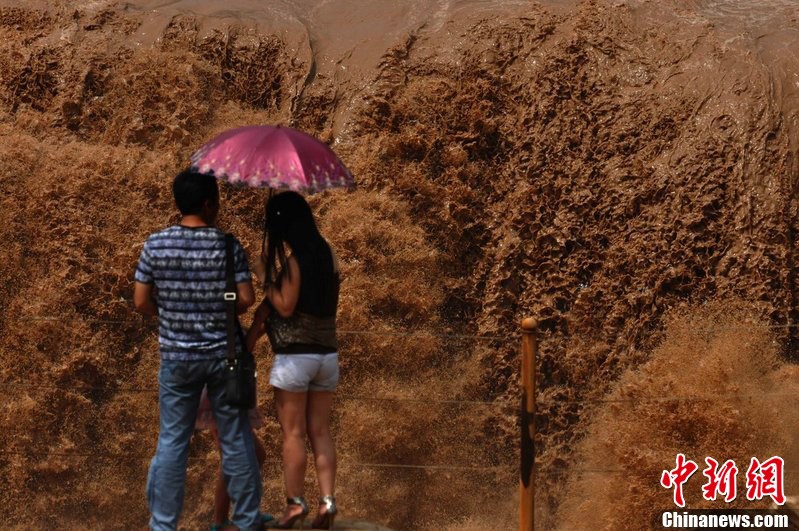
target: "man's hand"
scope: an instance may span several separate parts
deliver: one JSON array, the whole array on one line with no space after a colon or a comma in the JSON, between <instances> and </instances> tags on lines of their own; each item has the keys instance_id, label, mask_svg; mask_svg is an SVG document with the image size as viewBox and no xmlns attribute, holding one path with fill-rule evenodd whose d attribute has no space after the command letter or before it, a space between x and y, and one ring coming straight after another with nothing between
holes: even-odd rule
<instances>
[{"instance_id":1,"label":"man's hand","mask_svg":"<svg viewBox=\"0 0 799 531\"><path fill-rule=\"evenodd\" d=\"M158 309L153 297L153 284L147 284L139 282L135 282L134 287L134 305L137 311L145 315L150 315L154 316L158 315Z\"/></svg>"}]
</instances>

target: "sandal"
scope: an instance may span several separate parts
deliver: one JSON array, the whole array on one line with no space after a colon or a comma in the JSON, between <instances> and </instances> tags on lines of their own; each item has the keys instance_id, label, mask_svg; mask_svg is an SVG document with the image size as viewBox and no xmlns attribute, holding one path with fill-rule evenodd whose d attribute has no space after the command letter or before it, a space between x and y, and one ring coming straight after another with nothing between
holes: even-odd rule
<instances>
[{"instance_id":1,"label":"sandal","mask_svg":"<svg viewBox=\"0 0 799 531\"><path fill-rule=\"evenodd\" d=\"M334 527L334 520L337 513L337 508L334 495L325 495L319 501L320 511L312 524L312 529L323 529L332 530ZM321 514L321 508L325 507L325 512Z\"/></svg>"},{"instance_id":2,"label":"sandal","mask_svg":"<svg viewBox=\"0 0 799 531\"><path fill-rule=\"evenodd\" d=\"M301 506L301 512L292 516L285 520L281 521L271 521L266 524L266 527L270 529L293 529L295 523L299 520L302 528L304 523L304 519L307 515L309 511L306 501L303 497L292 497L287 499L287 506Z\"/></svg>"}]
</instances>

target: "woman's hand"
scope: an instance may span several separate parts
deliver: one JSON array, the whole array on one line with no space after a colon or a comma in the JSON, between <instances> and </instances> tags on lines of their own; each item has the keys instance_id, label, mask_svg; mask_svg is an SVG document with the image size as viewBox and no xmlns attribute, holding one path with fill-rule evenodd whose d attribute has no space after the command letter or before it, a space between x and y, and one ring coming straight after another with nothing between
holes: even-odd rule
<instances>
[{"instance_id":1,"label":"woman's hand","mask_svg":"<svg viewBox=\"0 0 799 531\"><path fill-rule=\"evenodd\" d=\"M265 334L266 328L266 322L269 316L271 309L269 302L265 299L257 308L252 325L248 331L245 339L247 351L251 352L253 351L258 340Z\"/></svg>"},{"instance_id":2,"label":"woman's hand","mask_svg":"<svg viewBox=\"0 0 799 531\"><path fill-rule=\"evenodd\" d=\"M265 323L271 311L270 306L265 299L258 307L256 310L254 318L254 323L257 322Z\"/></svg>"}]
</instances>

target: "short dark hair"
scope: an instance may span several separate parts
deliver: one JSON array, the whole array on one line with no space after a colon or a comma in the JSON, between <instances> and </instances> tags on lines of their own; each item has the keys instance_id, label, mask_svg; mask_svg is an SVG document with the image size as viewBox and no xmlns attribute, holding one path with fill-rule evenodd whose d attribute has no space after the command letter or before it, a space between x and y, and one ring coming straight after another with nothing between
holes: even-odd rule
<instances>
[{"instance_id":1,"label":"short dark hair","mask_svg":"<svg viewBox=\"0 0 799 531\"><path fill-rule=\"evenodd\" d=\"M178 208L183 215L199 214L206 201L213 203L219 202L219 191L217 181L215 177L199 173L189 168L178 173L173 182L173 195Z\"/></svg>"}]
</instances>

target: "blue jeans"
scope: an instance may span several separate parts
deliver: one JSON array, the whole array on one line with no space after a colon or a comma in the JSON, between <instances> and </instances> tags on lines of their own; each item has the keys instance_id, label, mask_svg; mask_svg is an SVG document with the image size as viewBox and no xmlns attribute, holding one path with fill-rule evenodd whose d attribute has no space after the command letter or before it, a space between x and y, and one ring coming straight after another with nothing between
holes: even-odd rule
<instances>
[{"instance_id":1,"label":"blue jeans","mask_svg":"<svg viewBox=\"0 0 799 531\"><path fill-rule=\"evenodd\" d=\"M225 359L203 361L182 361L162 360L158 376L159 384L160 430L157 449L149 468L146 491L151 514L150 528L158 531L176 529L183 502L189 442L194 429L202 388L206 385L217 427L222 455L222 471L233 506L232 522L242 531L261 529L259 506L261 495L261 479L247 410L229 406L223 402Z\"/></svg>"}]
</instances>

